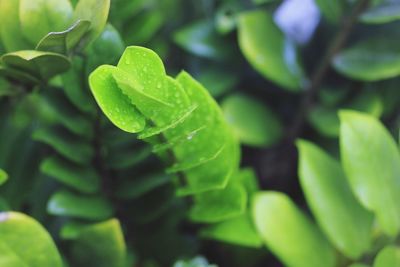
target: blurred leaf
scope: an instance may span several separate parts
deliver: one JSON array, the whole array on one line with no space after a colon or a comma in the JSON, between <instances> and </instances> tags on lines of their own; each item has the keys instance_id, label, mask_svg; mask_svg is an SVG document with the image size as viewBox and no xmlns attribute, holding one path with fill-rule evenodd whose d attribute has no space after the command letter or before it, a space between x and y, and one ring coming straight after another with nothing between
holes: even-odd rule
<instances>
[{"instance_id":1,"label":"blurred leaf","mask_svg":"<svg viewBox=\"0 0 400 267\"><path fill-rule=\"evenodd\" d=\"M126 247L122 230L119 221L116 219L111 219L106 221L81 228L78 237L73 242L71 254L73 255L74 266L81 267L93 266L100 267L125 267L127 256Z\"/></svg>"},{"instance_id":2,"label":"blurred leaf","mask_svg":"<svg viewBox=\"0 0 400 267\"><path fill-rule=\"evenodd\" d=\"M21 51L13 52L5 54L1 57L1 61L6 67L20 71L26 72L26 73L44 81L46 81L56 75L67 71L70 66L70 62L68 58L60 54L50 52L46 52L31 50L23 50Z\"/></svg>"},{"instance_id":3,"label":"blurred leaf","mask_svg":"<svg viewBox=\"0 0 400 267\"><path fill-rule=\"evenodd\" d=\"M250 146L263 147L271 146L279 141L283 134L282 124L276 114L264 104L256 99L247 96L242 94L236 94L225 98L221 105L227 122L230 124L242 143Z\"/></svg>"},{"instance_id":4,"label":"blurred leaf","mask_svg":"<svg viewBox=\"0 0 400 267\"><path fill-rule=\"evenodd\" d=\"M344 6L345 2L342 0L317 0L315 1L324 17L330 22L333 23L339 23L342 17L344 10Z\"/></svg>"},{"instance_id":5,"label":"blurred leaf","mask_svg":"<svg viewBox=\"0 0 400 267\"><path fill-rule=\"evenodd\" d=\"M45 174L52 177L62 183L84 193L94 193L98 191L100 187L100 178L96 172L89 166L79 166L59 157L52 156L54 157L47 158L43 161L40 167L41 171Z\"/></svg>"},{"instance_id":6,"label":"blurred leaf","mask_svg":"<svg viewBox=\"0 0 400 267\"><path fill-rule=\"evenodd\" d=\"M209 238L241 246L245 246L257 248L262 246L262 242L261 238L255 230L253 223L248 213L216 224L214 224L206 227L202 230L200 235L206 238Z\"/></svg>"},{"instance_id":7,"label":"blurred leaf","mask_svg":"<svg viewBox=\"0 0 400 267\"><path fill-rule=\"evenodd\" d=\"M353 79L365 81L374 81L391 78L400 75L400 48L395 40L396 39L389 39L385 37L375 37L375 38L362 41L351 47L344 50L334 57L333 66L337 71L346 76Z\"/></svg>"},{"instance_id":8,"label":"blurred leaf","mask_svg":"<svg viewBox=\"0 0 400 267\"><path fill-rule=\"evenodd\" d=\"M386 246L379 252L374 261L373 267L396 267L400 266L400 249L399 247L391 246Z\"/></svg>"},{"instance_id":9,"label":"blurred leaf","mask_svg":"<svg viewBox=\"0 0 400 267\"><path fill-rule=\"evenodd\" d=\"M63 265L59 253L50 236L44 228L35 220L21 213L15 212L0 212L0 265L3 267L15 267L19 266L40 267L62 267Z\"/></svg>"},{"instance_id":10,"label":"blurred leaf","mask_svg":"<svg viewBox=\"0 0 400 267\"><path fill-rule=\"evenodd\" d=\"M93 220L104 220L110 218L113 214L113 209L111 205L108 201L103 198L99 196L88 196L78 195L68 191L59 191L53 194L48 203L47 208L48 212L53 215L73 217L84 219Z\"/></svg>"},{"instance_id":11,"label":"blurred leaf","mask_svg":"<svg viewBox=\"0 0 400 267\"><path fill-rule=\"evenodd\" d=\"M355 259L359 258L365 252L371 248L373 215L364 209L356 199L352 192L345 175L339 163L314 144L307 141L300 140L296 143L299 151L299 175L302 188L305 194L306 199L318 223L331 242L344 254L350 258Z\"/></svg>"},{"instance_id":12,"label":"blurred leaf","mask_svg":"<svg viewBox=\"0 0 400 267\"><path fill-rule=\"evenodd\" d=\"M123 35L126 36L126 42L129 44L145 44L149 42L163 26L165 22L165 15L162 10L158 9L147 11L143 11L136 16L132 21L132 22L125 26L123 30Z\"/></svg>"},{"instance_id":13,"label":"blurred leaf","mask_svg":"<svg viewBox=\"0 0 400 267\"><path fill-rule=\"evenodd\" d=\"M210 265L207 260L203 257L198 256L191 260L185 260L187 261L181 260L179 261L174 264L173 267L218 267L215 265Z\"/></svg>"},{"instance_id":14,"label":"blurred leaf","mask_svg":"<svg viewBox=\"0 0 400 267\"><path fill-rule=\"evenodd\" d=\"M217 31L222 34L227 34L231 32L236 28L237 20L237 14L241 9L241 5L235 2L230 2L221 6L216 13L215 18L215 22Z\"/></svg>"},{"instance_id":15,"label":"blurred leaf","mask_svg":"<svg viewBox=\"0 0 400 267\"><path fill-rule=\"evenodd\" d=\"M252 0L253 3L257 5L259 5L269 3L281 1L283 0Z\"/></svg>"},{"instance_id":16,"label":"blurred leaf","mask_svg":"<svg viewBox=\"0 0 400 267\"><path fill-rule=\"evenodd\" d=\"M1 20L0 27L0 38L7 52L29 49L32 48L28 42L23 35L21 28L19 17L19 12L20 0L6 1L2 0L0 3L0 16Z\"/></svg>"},{"instance_id":17,"label":"blurred leaf","mask_svg":"<svg viewBox=\"0 0 400 267\"><path fill-rule=\"evenodd\" d=\"M0 75L5 77L19 82L19 83L26 84L39 84L40 82L39 78L25 72L14 69L11 69L0 65Z\"/></svg>"},{"instance_id":18,"label":"blurred leaf","mask_svg":"<svg viewBox=\"0 0 400 267\"><path fill-rule=\"evenodd\" d=\"M8 175L7 174L4 170L0 169L0 185L4 184L8 179Z\"/></svg>"},{"instance_id":19,"label":"blurred leaf","mask_svg":"<svg viewBox=\"0 0 400 267\"><path fill-rule=\"evenodd\" d=\"M90 22L85 20L78 20L78 21L71 26L71 27L64 31L58 32L51 32L44 36L36 46L36 50L44 51L48 51L62 54L66 55L67 54L78 45L90 26Z\"/></svg>"},{"instance_id":20,"label":"blurred leaf","mask_svg":"<svg viewBox=\"0 0 400 267\"><path fill-rule=\"evenodd\" d=\"M382 124L374 117L353 111L341 111L339 115L341 123L340 130L340 147L343 167L353 190L359 200L366 208L375 212L382 231L391 236L396 236L400 228L400 208L398 204L400 200L400 195L396 192L400 192L400 156L396 142Z\"/></svg>"},{"instance_id":21,"label":"blurred leaf","mask_svg":"<svg viewBox=\"0 0 400 267\"><path fill-rule=\"evenodd\" d=\"M360 20L365 23L372 24L380 24L392 22L400 19L400 3L395 1L391 2L383 2L383 3L376 6L374 6L369 9L361 15Z\"/></svg>"},{"instance_id":22,"label":"blurred leaf","mask_svg":"<svg viewBox=\"0 0 400 267\"><path fill-rule=\"evenodd\" d=\"M244 213L246 209L247 197L245 189L239 184L231 183L221 190L209 191L204 193L198 194L194 196L194 204L189 212L190 219L195 222L212 223L223 221L240 215Z\"/></svg>"},{"instance_id":23,"label":"blurred leaf","mask_svg":"<svg viewBox=\"0 0 400 267\"><path fill-rule=\"evenodd\" d=\"M349 267L370 267L368 265L360 263L355 263L348 266Z\"/></svg>"},{"instance_id":24,"label":"blurred leaf","mask_svg":"<svg viewBox=\"0 0 400 267\"><path fill-rule=\"evenodd\" d=\"M75 20L86 20L91 22L90 26L88 31L85 37L87 43L89 43L96 39L102 32L106 24L109 12L110 6L110 0L80 0L77 4L73 16Z\"/></svg>"},{"instance_id":25,"label":"blurred leaf","mask_svg":"<svg viewBox=\"0 0 400 267\"><path fill-rule=\"evenodd\" d=\"M72 21L72 15L73 11L72 6L69 0L19 0L20 2L19 13L22 33L32 44L36 44L46 35L50 32L64 31L69 26Z\"/></svg>"},{"instance_id":26,"label":"blurred leaf","mask_svg":"<svg viewBox=\"0 0 400 267\"><path fill-rule=\"evenodd\" d=\"M245 12L239 16L238 33L239 31L239 44L243 54L252 66L262 75L266 78L291 91L298 91L302 86L304 78L301 67L298 63L297 54L294 44L287 40L283 34L275 24L272 16L266 12L261 10Z\"/></svg>"},{"instance_id":27,"label":"blurred leaf","mask_svg":"<svg viewBox=\"0 0 400 267\"><path fill-rule=\"evenodd\" d=\"M239 77L235 75L230 72L225 70L222 68L210 66L209 65L199 73L197 78L201 84L203 84L205 88L207 88L210 93L213 97L217 98L234 89L239 80Z\"/></svg>"},{"instance_id":28,"label":"blurred leaf","mask_svg":"<svg viewBox=\"0 0 400 267\"><path fill-rule=\"evenodd\" d=\"M254 200L252 211L253 218L256 228L269 249L288 267L331 267L335 266L335 252L318 228L303 214L287 196L281 193L264 191L256 194Z\"/></svg>"},{"instance_id":29,"label":"blurred leaf","mask_svg":"<svg viewBox=\"0 0 400 267\"><path fill-rule=\"evenodd\" d=\"M182 28L175 32L173 37L175 42L181 47L187 51L197 56L211 59L215 59L219 60L227 58L232 52L230 47L217 33L213 22L208 20L202 20L188 25Z\"/></svg>"},{"instance_id":30,"label":"blurred leaf","mask_svg":"<svg viewBox=\"0 0 400 267\"><path fill-rule=\"evenodd\" d=\"M171 182L171 177L165 174L159 174L143 175L130 180L125 179L120 183L118 188L116 191L116 195L121 198L126 199L132 199L140 197L154 189L161 186Z\"/></svg>"}]
</instances>

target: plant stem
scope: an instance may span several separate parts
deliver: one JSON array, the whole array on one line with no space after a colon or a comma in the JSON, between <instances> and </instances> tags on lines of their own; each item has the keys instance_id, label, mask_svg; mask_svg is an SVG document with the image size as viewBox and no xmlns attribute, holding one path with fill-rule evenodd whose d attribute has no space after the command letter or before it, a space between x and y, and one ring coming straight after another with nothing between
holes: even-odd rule
<instances>
[{"instance_id":1,"label":"plant stem","mask_svg":"<svg viewBox=\"0 0 400 267\"><path fill-rule=\"evenodd\" d=\"M331 63L334 57L343 47L346 43L349 36L358 19L359 15L368 7L370 0L360 0L354 8L349 16L344 20L341 28L334 38L324 57L313 73L309 85L305 88L307 93L304 96L300 104L299 111L293 121L292 126L287 137L287 138L291 144L299 135L304 125L306 117L314 101L314 99L322 83L330 68Z\"/></svg>"}]
</instances>

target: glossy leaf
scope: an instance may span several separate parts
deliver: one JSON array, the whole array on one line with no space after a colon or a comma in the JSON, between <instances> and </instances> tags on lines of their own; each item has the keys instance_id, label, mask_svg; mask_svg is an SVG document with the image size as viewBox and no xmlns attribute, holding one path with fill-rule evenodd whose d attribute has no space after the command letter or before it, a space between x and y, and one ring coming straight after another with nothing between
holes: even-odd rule
<instances>
[{"instance_id":1,"label":"glossy leaf","mask_svg":"<svg viewBox=\"0 0 400 267\"><path fill-rule=\"evenodd\" d=\"M122 230L119 221L116 219L112 219L99 223L82 227L79 231L77 238L73 242L72 250L71 252L73 256L74 266L81 267L87 266L110 267L124 267L127 259L126 247Z\"/></svg>"},{"instance_id":2,"label":"glossy leaf","mask_svg":"<svg viewBox=\"0 0 400 267\"><path fill-rule=\"evenodd\" d=\"M375 37L377 38L362 41L351 47L343 50L342 52L335 56L333 63L335 69L342 74L350 78L363 81L374 81L391 78L400 75L400 48L394 40L383 37Z\"/></svg>"},{"instance_id":3,"label":"glossy leaf","mask_svg":"<svg viewBox=\"0 0 400 267\"><path fill-rule=\"evenodd\" d=\"M371 247L373 215L362 207L353 194L340 164L315 145L307 141L300 140L296 143L299 150L299 175L302 188L305 194L306 199L318 223L331 242L343 253L347 256L353 259L357 259Z\"/></svg>"},{"instance_id":4,"label":"glossy leaf","mask_svg":"<svg viewBox=\"0 0 400 267\"><path fill-rule=\"evenodd\" d=\"M264 147L269 146L277 142L282 136L282 125L279 119L267 106L255 99L241 94L237 94L226 97L221 105L227 121L232 127L241 142L248 145L259 147Z\"/></svg>"},{"instance_id":5,"label":"glossy leaf","mask_svg":"<svg viewBox=\"0 0 400 267\"><path fill-rule=\"evenodd\" d=\"M91 22L89 29L85 38L88 43L94 40L100 35L104 28L106 24L109 12L110 6L110 0L80 0L75 8L73 16L74 20L87 20Z\"/></svg>"},{"instance_id":6,"label":"glossy leaf","mask_svg":"<svg viewBox=\"0 0 400 267\"><path fill-rule=\"evenodd\" d=\"M266 78L291 91L297 91L301 88L304 79L303 74L298 62L296 50L293 43L286 39L283 34L275 24L272 15L260 10L261 11L253 11L242 13L239 17L238 23L239 44L242 52L253 68Z\"/></svg>"},{"instance_id":7,"label":"glossy leaf","mask_svg":"<svg viewBox=\"0 0 400 267\"><path fill-rule=\"evenodd\" d=\"M65 72L70 66L70 62L68 58L60 54L49 52L38 51L32 50L24 50L6 54L1 57L1 62L7 67L12 69L16 69L27 73L43 81L46 81L56 75Z\"/></svg>"},{"instance_id":8,"label":"glossy leaf","mask_svg":"<svg viewBox=\"0 0 400 267\"><path fill-rule=\"evenodd\" d=\"M374 261L373 267L396 267L400 266L400 249L399 247L391 246L386 246L378 253Z\"/></svg>"},{"instance_id":9,"label":"glossy leaf","mask_svg":"<svg viewBox=\"0 0 400 267\"><path fill-rule=\"evenodd\" d=\"M100 187L100 178L95 170L94 170L88 166L83 167L69 162L59 157L54 157L54 156L44 160L40 167L42 172L47 175L52 177L62 183L84 193L94 193L98 191Z\"/></svg>"},{"instance_id":10,"label":"glossy leaf","mask_svg":"<svg viewBox=\"0 0 400 267\"><path fill-rule=\"evenodd\" d=\"M44 51L48 51L56 53L64 54L68 54L70 50L71 50L77 46L85 34L90 26L90 22L85 20L78 20L78 21L71 26L71 27L66 30L58 32L51 32L44 36L36 46L36 50Z\"/></svg>"},{"instance_id":11,"label":"glossy leaf","mask_svg":"<svg viewBox=\"0 0 400 267\"><path fill-rule=\"evenodd\" d=\"M0 266L5 267L27 266L32 267L62 267L63 265L59 253L50 236L47 232L38 222L24 214L16 212L0 212Z\"/></svg>"},{"instance_id":12,"label":"glossy leaf","mask_svg":"<svg viewBox=\"0 0 400 267\"><path fill-rule=\"evenodd\" d=\"M0 30L0 38L7 52L29 49L31 46L22 33L21 28L19 17L19 12L20 0L15 0L11 1L0 1L0 15L1 19Z\"/></svg>"},{"instance_id":13,"label":"glossy leaf","mask_svg":"<svg viewBox=\"0 0 400 267\"><path fill-rule=\"evenodd\" d=\"M262 246L263 243L260 236L256 231L250 216L247 213L245 214L225 221L205 227L201 232L201 236L212 239L237 245L257 248Z\"/></svg>"},{"instance_id":14,"label":"glossy leaf","mask_svg":"<svg viewBox=\"0 0 400 267\"><path fill-rule=\"evenodd\" d=\"M335 252L318 228L304 215L286 195L276 192L260 192L255 195L252 211L252 215L257 230L263 240L270 250L288 267L331 267L335 266Z\"/></svg>"},{"instance_id":15,"label":"glossy leaf","mask_svg":"<svg viewBox=\"0 0 400 267\"><path fill-rule=\"evenodd\" d=\"M8 175L7 174L4 170L0 169L0 185L4 184L7 180L8 179Z\"/></svg>"},{"instance_id":16,"label":"glossy leaf","mask_svg":"<svg viewBox=\"0 0 400 267\"><path fill-rule=\"evenodd\" d=\"M102 220L107 219L111 217L113 213L113 209L111 205L108 201L101 197L97 196L87 196L79 195L72 193L68 191L58 191L51 197L48 203L47 208L48 212L53 215L74 217L83 219L94 220Z\"/></svg>"},{"instance_id":17,"label":"glossy leaf","mask_svg":"<svg viewBox=\"0 0 400 267\"><path fill-rule=\"evenodd\" d=\"M400 208L398 204L400 200L400 196L398 193L400 189L400 157L397 144L390 134L380 122L375 118L358 112L350 111L343 111L339 114L341 123L340 136L340 147L343 167L355 194L361 203L370 210L374 211L381 228L387 234L394 237L399 232L400 226Z\"/></svg>"},{"instance_id":18,"label":"glossy leaf","mask_svg":"<svg viewBox=\"0 0 400 267\"><path fill-rule=\"evenodd\" d=\"M33 1L29 0L20 0L19 13L20 21L21 25L21 29L25 37L33 44L37 44L44 36L50 32L55 32L65 30L70 24L72 20L72 15L73 11L72 6L69 0L37 0Z\"/></svg>"},{"instance_id":19,"label":"glossy leaf","mask_svg":"<svg viewBox=\"0 0 400 267\"><path fill-rule=\"evenodd\" d=\"M391 1L393 2L385 2L381 4L372 7L365 12L361 15L360 20L365 23L372 24L380 24L392 22L400 19L400 3L395 1Z\"/></svg>"}]
</instances>

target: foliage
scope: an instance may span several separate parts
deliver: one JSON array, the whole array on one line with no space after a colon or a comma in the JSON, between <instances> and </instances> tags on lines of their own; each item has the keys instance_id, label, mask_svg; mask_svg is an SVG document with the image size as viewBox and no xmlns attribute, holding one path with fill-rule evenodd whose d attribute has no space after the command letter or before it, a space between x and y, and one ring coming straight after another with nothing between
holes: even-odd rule
<instances>
[{"instance_id":1,"label":"foliage","mask_svg":"<svg viewBox=\"0 0 400 267\"><path fill-rule=\"evenodd\" d=\"M0 0L0 206L0 266L11 267L21 266L194 267L250 267L267 266L310 267L395 267L399 265L400 199L400 155L398 141L400 95L398 89L400 72L398 47L399 2L394 0L251 0L134 0Z\"/></svg>"}]
</instances>

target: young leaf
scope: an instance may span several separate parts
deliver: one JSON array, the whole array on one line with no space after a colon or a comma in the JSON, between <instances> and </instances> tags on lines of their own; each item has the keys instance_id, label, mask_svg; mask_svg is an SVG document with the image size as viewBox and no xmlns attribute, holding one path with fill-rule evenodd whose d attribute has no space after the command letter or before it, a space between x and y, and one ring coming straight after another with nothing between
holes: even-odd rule
<instances>
[{"instance_id":1,"label":"young leaf","mask_svg":"<svg viewBox=\"0 0 400 267\"><path fill-rule=\"evenodd\" d=\"M304 79L302 70L298 63L296 49L293 43L286 39L283 34L275 24L271 15L261 10L242 13L239 17L238 23L239 45L244 55L251 65L262 75L266 78L291 91L298 91L301 87Z\"/></svg>"},{"instance_id":2,"label":"young leaf","mask_svg":"<svg viewBox=\"0 0 400 267\"><path fill-rule=\"evenodd\" d=\"M399 247L391 246L386 246L379 252L374 261L373 267L396 267L400 266L400 249Z\"/></svg>"},{"instance_id":3,"label":"young leaf","mask_svg":"<svg viewBox=\"0 0 400 267\"><path fill-rule=\"evenodd\" d=\"M331 267L335 266L335 252L318 228L304 215L286 195L276 192L261 192L256 194L253 201L252 214L256 228L261 237L270 250L288 267Z\"/></svg>"},{"instance_id":4,"label":"young leaf","mask_svg":"<svg viewBox=\"0 0 400 267\"><path fill-rule=\"evenodd\" d=\"M59 253L50 236L44 228L35 220L21 213L15 212L0 212L0 266L5 267L27 266L32 267L62 267L63 265Z\"/></svg>"},{"instance_id":5,"label":"young leaf","mask_svg":"<svg viewBox=\"0 0 400 267\"><path fill-rule=\"evenodd\" d=\"M102 220L107 219L111 217L113 213L113 209L110 203L105 199L101 197L97 196L83 196L74 194L68 191L58 191L51 197L48 203L47 208L48 212L53 215L63 216L67 216L91 220Z\"/></svg>"},{"instance_id":6,"label":"young leaf","mask_svg":"<svg viewBox=\"0 0 400 267\"><path fill-rule=\"evenodd\" d=\"M116 219L110 219L110 220L95 224L81 227L79 231L76 240L74 238L71 252L73 256L74 266L81 267L91 266L102 267L125 267L127 256L125 241L119 221Z\"/></svg>"},{"instance_id":7,"label":"young leaf","mask_svg":"<svg viewBox=\"0 0 400 267\"><path fill-rule=\"evenodd\" d=\"M342 51L342 52L335 56L333 63L333 66L337 71L350 78L363 81L374 81L391 78L400 75L400 49L398 45L394 40L383 37L377 37L375 38L362 41L355 45Z\"/></svg>"},{"instance_id":8,"label":"young leaf","mask_svg":"<svg viewBox=\"0 0 400 267\"><path fill-rule=\"evenodd\" d=\"M25 37L33 44L37 44L44 36L50 32L55 32L65 30L70 24L72 20L72 15L73 11L72 6L69 0L37 0L33 1L29 0L20 0L19 12L21 27L21 29Z\"/></svg>"},{"instance_id":9,"label":"young leaf","mask_svg":"<svg viewBox=\"0 0 400 267\"><path fill-rule=\"evenodd\" d=\"M269 146L277 142L282 136L282 125L278 117L266 106L257 100L245 95L236 94L225 98L221 105L226 119L238 136L239 140L244 144L251 145L249 146L264 147Z\"/></svg>"},{"instance_id":10,"label":"young leaf","mask_svg":"<svg viewBox=\"0 0 400 267\"><path fill-rule=\"evenodd\" d=\"M343 253L347 256L353 259L357 259L370 248L372 235L371 236L372 228L373 216L360 205L353 194L340 164L315 145L306 141L301 140L296 143L299 150L299 174L301 185L308 203L318 223L331 242Z\"/></svg>"},{"instance_id":11,"label":"young leaf","mask_svg":"<svg viewBox=\"0 0 400 267\"><path fill-rule=\"evenodd\" d=\"M7 180L8 179L8 175L7 174L4 170L0 169L0 185L4 184Z\"/></svg>"},{"instance_id":12,"label":"young leaf","mask_svg":"<svg viewBox=\"0 0 400 267\"><path fill-rule=\"evenodd\" d=\"M100 35L104 28L106 24L109 12L110 6L110 0L80 0L76 6L73 16L75 20L85 20L90 21L90 25L89 30L86 35L86 42L89 43L94 40Z\"/></svg>"},{"instance_id":13,"label":"young leaf","mask_svg":"<svg viewBox=\"0 0 400 267\"><path fill-rule=\"evenodd\" d=\"M375 212L378 221L383 231L390 236L396 236L400 228L400 194L400 161L400 157L397 144L390 134L380 122L374 117L353 111L343 111L339 113L341 123L340 130L340 147L343 167L353 190L358 199L366 208Z\"/></svg>"}]
</instances>

